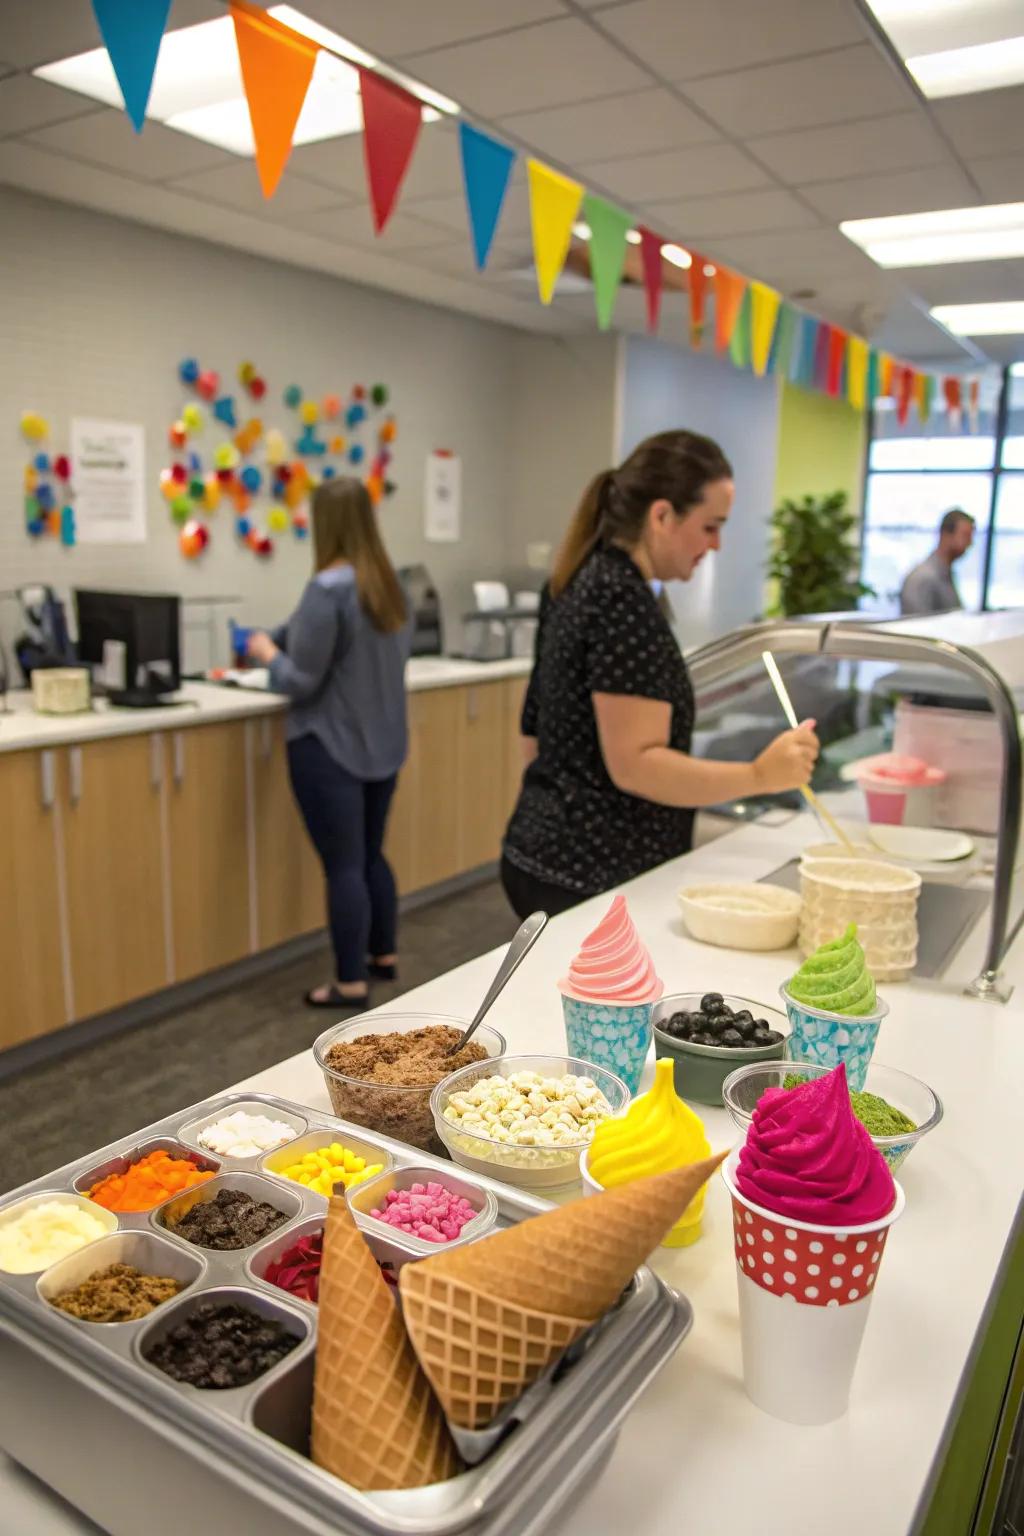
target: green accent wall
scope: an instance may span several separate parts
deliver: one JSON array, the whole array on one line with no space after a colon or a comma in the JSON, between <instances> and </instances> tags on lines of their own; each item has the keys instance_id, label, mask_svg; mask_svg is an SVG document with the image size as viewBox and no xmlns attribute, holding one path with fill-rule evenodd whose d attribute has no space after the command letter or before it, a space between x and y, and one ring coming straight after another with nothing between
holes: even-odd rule
<instances>
[{"instance_id":1,"label":"green accent wall","mask_svg":"<svg viewBox=\"0 0 1024 1536\"><path fill-rule=\"evenodd\" d=\"M851 509L859 515L862 489L866 415L850 406L846 401L803 390L784 381L781 387L777 461L774 494L774 505L787 498L798 500L808 494L817 495L843 488L847 492Z\"/></svg>"}]
</instances>

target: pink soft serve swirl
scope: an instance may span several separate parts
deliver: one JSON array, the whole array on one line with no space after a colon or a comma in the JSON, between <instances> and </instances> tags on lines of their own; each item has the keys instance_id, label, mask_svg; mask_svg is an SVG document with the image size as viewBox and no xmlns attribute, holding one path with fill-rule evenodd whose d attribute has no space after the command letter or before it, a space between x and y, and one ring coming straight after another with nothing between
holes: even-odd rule
<instances>
[{"instance_id":1,"label":"pink soft serve swirl","mask_svg":"<svg viewBox=\"0 0 1024 1536\"><path fill-rule=\"evenodd\" d=\"M649 953L641 941L628 911L625 898L621 894L615 897L606 915L583 943L569 970L568 976L558 983L562 992L579 1000L605 1002L626 1006L654 1002L660 998L664 990Z\"/></svg>"},{"instance_id":2,"label":"pink soft serve swirl","mask_svg":"<svg viewBox=\"0 0 1024 1536\"><path fill-rule=\"evenodd\" d=\"M870 1223L888 1214L895 1200L895 1187L889 1167L852 1109L843 1063L832 1072L792 1089L768 1089L758 1101L736 1169L736 1186L748 1200L778 1215L818 1225L853 1226Z\"/></svg>"}]
</instances>

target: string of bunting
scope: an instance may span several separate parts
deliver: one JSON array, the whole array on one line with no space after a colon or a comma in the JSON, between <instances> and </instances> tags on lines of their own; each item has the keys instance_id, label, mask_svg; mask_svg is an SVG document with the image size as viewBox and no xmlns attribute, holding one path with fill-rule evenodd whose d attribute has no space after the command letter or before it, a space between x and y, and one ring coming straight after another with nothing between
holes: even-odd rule
<instances>
[{"instance_id":1,"label":"string of bunting","mask_svg":"<svg viewBox=\"0 0 1024 1536\"><path fill-rule=\"evenodd\" d=\"M956 374L934 375L876 348L863 338L792 305L768 285L747 278L691 248L688 275L690 345L728 356L735 366L762 376L774 374L865 410L879 397L894 399L898 423L907 423L912 405L925 424L939 397L956 431L965 417L972 430L977 426L980 380ZM248 0L229 0L252 127L257 171L265 198L273 197L284 171L320 47ZM535 159L526 158L533 249L540 302L549 305L569 252L575 222L582 213L591 231L588 252L598 326L606 330L612 323L617 293L626 270L628 237L635 221L627 211L586 190L582 184ZM380 235L394 211L417 144L422 122L422 102L395 82L360 65L364 155L374 228ZM171 0L93 0L94 12L135 130L141 132ZM459 145L473 256L479 271L487 265L517 152L464 120L459 121ZM657 332L661 315L663 236L641 224L638 231L649 332ZM713 327L708 335L708 297L713 297Z\"/></svg>"}]
</instances>

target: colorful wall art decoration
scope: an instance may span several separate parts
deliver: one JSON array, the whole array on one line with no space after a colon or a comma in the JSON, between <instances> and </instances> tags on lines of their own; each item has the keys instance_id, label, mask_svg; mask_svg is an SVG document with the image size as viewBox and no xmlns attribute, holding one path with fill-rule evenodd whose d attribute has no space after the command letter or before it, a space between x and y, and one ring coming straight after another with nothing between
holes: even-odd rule
<instances>
[{"instance_id":1,"label":"colorful wall art decoration","mask_svg":"<svg viewBox=\"0 0 1024 1536\"><path fill-rule=\"evenodd\" d=\"M236 370L237 392L230 393L216 370L202 368L197 357L186 357L178 364L177 375L189 396L168 429L169 460L160 473L160 489L179 531L179 548L184 558L195 559L211 544L213 518L220 512L234 518L234 533L239 545L263 559L273 554L276 539L289 533L301 540L309 533L309 498L319 483L342 474L362 477L375 505L397 488L389 474L398 424L389 409L390 392L386 384L355 385L344 395L332 392L317 399L292 382L281 391L281 407L288 413L284 425L268 425L256 409L267 409L268 383L252 361L243 361Z\"/></svg>"},{"instance_id":2,"label":"colorful wall art decoration","mask_svg":"<svg viewBox=\"0 0 1024 1536\"><path fill-rule=\"evenodd\" d=\"M66 453L50 453L45 445L50 433L49 422L37 412L29 410L22 413L20 421L21 434L34 448L25 466L23 476L25 529L28 536L34 539L49 536L56 538L66 547L74 546L76 539L70 459Z\"/></svg>"}]
</instances>

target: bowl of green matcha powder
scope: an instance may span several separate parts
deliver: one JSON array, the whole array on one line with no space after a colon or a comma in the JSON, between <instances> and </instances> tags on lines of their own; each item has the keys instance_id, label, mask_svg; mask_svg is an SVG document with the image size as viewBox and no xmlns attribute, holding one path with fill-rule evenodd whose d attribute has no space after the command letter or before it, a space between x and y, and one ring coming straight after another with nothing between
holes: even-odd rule
<instances>
[{"instance_id":1,"label":"bowl of green matcha powder","mask_svg":"<svg viewBox=\"0 0 1024 1536\"><path fill-rule=\"evenodd\" d=\"M885 1158L892 1172L905 1161L913 1147L942 1120L943 1107L938 1095L921 1080L906 1073L872 1062L868 1067L863 1090L850 1092L852 1111L868 1131L873 1142ZM727 1077L722 1086L723 1101L737 1127L745 1133L762 1094L769 1089L789 1090L815 1077L827 1074L832 1068L794 1061L767 1061L741 1066Z\"/></svg>"}]
</instances>

